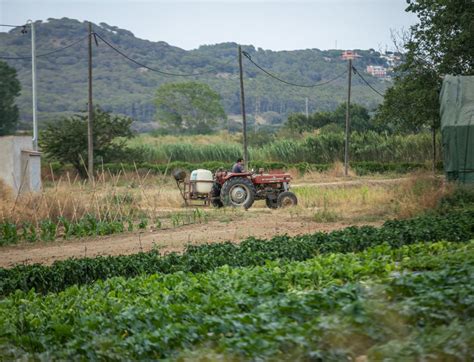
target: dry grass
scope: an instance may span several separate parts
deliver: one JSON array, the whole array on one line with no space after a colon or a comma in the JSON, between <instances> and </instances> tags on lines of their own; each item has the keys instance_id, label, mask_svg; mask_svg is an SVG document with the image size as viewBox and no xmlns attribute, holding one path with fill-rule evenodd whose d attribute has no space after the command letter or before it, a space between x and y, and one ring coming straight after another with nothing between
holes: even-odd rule
<instances>
[{"instance_id":1,"label":"dry grass","mask_svg":"<svg viewBox=\"0 0 474 362\"><path fill-rule=\"evenodd\" d=\"M319 187L315 185L304 186L292 189L298 195L299 207L293 211L319 222L348 221L365 221L382 220L388 218L407 218L435 207L443 196L450 192L450 187L444 185L442 181L428 174L415 174L399 182L374 185L365 184L359 185L335 185L331 187Z\"/></svg>"},{"instance_id":2,"label":"dry grass","mask_svg":"<svg viewBox=\"0 0 474 362\"><path fill-rule=\"evenodd\" d=\"M323 172L313 171L309 171L302 174L296 169L290 170L289 171L293 178L295 184L313 183L332 182L338 182L366 178L355 175L357 174L350 167L348 170L348 177L344 176L344 164L339 161L335 161L329 170ZM372 174L369 178L375 178Z\"/></svg>"},{"instance_id":3,"label":"dry grass","mask_svg":"<svg viewBox=\"0 0 474 362\"><path fill-rule=\"evenodd\" d=\"M146 217L151 218L155 217L165 208L175 208L181 206L182 200L178 190L170 182L169 178L133 173L113 175L104 172L92 183L77 178L72 179L68 174L47 184L41 193L32 193L24 194L16 198L10 196L3 198L0 207L0 222L7 220L17 223L31 222L37 225L39 221L47 219L57 220L60 216L72 221L77 221L87 214L93 214L100 220L112 220L135 219ZM0 195L6 194L5 188L0 184Z\"/></svg>"},{"instance_id":4,"label":"dry grass","mask_svg":"<svg viewBox=\"0 0 474 362\"><path fill-rule=\"evenodd\" d=\"M138 136L129 140L128 143L130 146L149 145L161 145L165 144L190 143L197 145L207 145L225 143L234 143L239 144L241 135L237 133L229 133L226 131L222 131L215 134L205 135L186 135L182 136L174 135L170 135L155 137L150 135L144 134Z\"/></svg>"},{"instance_id":5,"label":"dry grass","mask_svg":"<svg viewBox=\"0 0 474 362\"><path fill-rule=\"evenodd\" d=\"M121 172L116 176L103 171L93 184L67 175L46 183L43 192L38 194L26 194L14 199L9 189L0 182L0 222L8 220L17 224L28 221L37 224L44 219L57 220L60 216L72 221L77 221L87 214L92 214L100 220L131 220L165 218L167 219L180 212L183 202L174 182L171 177L155 176L150 174L130 173ZM333 184L324 186L311 184L293 188L298 197L299 204L296 208L279 210L294 217L319 222L345 221L349 222L368 221L376 221L394 217L405 218L435 207L441 197L451 191L441 181L428 174L419 173L401 181L372 184L362 178L349 178L357 183L348 185L339 182L349 180L339 176L343 165L335 165L334 169L327 173L320 174L310 181ZM244 217L246 213L237 215L236 211L222 210L206 211L210 219L224 222ZM253 208L257 212L270 212L262 201L257 201Z\"/></svg>"},{"instance_id":6,"label":"dry grass","mask_svg":"<svg viewBox=\"0 0 474 362\"><path fill-rule=\"evenodd\" d=\"M325 172L325 174L331 177L344 177L345 175L345 170L344 165L341 161L336 161L329 170ZM352 171L350 167L348 167L348 177L356 177L356 172Z\"/></svg>"},{"instance_id":7,"label":"dry grass","mask_svg":"<svg viewBox=\"0 0 474 362\"><path fill-rule=\"evenodd\" d=\"M0 200L2 204L11 201L13 198L13 192L9 186L7 185L0 179Z\"/></svg>"}]
</instances>

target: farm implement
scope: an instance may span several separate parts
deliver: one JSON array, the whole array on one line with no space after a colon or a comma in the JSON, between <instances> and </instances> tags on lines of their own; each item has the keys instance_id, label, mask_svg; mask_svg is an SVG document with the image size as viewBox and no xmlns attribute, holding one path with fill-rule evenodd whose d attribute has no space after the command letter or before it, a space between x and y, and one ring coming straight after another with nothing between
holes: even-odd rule
<instances>
[{"instance_id":1,"label":"farm implement","mask_svg":"<svg viewBox=\"0 0 474 362\"><path fill-rule=\"evenodd\" d=\"M274 209L293 206L297 205L297 198L295 194L290 191L289 184L292 178L290 174L286 173L276 172L265 173L261 168L258 173L251 172L235 173L219 170L214 175L208 170L199 169L191 172L189 178L184 170L174 170L173 176L186 206L213 206L218 208L226 206L248 208L252 206L255 200L265 200L267 207Z\"/></svg>"}]
</instances>

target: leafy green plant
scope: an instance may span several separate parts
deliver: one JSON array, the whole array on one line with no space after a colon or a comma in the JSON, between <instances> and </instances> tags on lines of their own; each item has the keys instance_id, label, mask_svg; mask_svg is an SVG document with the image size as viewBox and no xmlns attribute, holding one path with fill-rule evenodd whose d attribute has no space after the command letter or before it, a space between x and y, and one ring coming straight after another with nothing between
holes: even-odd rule
<instances>
[{"instance_id":1,"label":"leafy green plant","mask_svg":"<svg viewBox=\"0 0 474 362\"><path fill-rule=\"evenodd\" d=\"M22 225L22 232L21 239L25 240L29 242L35 242L38 240L38 236L35 225L29 222L24 222Z\"/></svg>"},{"instance_id":2,"label":"leafy green plant","mask_svg":"<svg viewBox=\"0 0 474 362\"><path fill-rule=\"evenodd\" d=\"M132 232L134 228L134 225L132 220L131 219L127 219L127 230L128 232Z\"/></svg>"},{"instance_id":3,"label":"leafy green plant","mask_svg":"<svg viewBox=\"0 0 474 362\"><path fill-rule=\"evenodd\" d=\"M141 218L139 224L138 223L138 228L142 230L146 229L148 225L148 219L145 218Z\"/></svg>"},{"instance_id":4,"label":"leafy green plant","mask_svg":"<svg viewBox=\"0 0 474 362\"><path fill-rule=\"evenodd\" d=\"M33 288L39 293L56 292L75 284L79 285L117 276L130 277L145 274L184 272L201 273L226 265L237 267L264 265L269 260L303 261L324 253L347 253L356 252L385 243L393 247L400 247L421 241L430 242L445 240L460 242L474 239L474 210L456 211L441 215L426 215L411 219L388 221L380 228L366 226L362 227L350 227L329 233L318 232L318 233L292 237L286 236L278 236L268 240L250 238L237 245L229 242L198 245L188 245L183 254L172 253L162 256L156 251L126 256L88 258L59 261L50 266L34 265L17 266L11 269L0 269L0 295L7 295L18 289L27 291ZM115 222L115 231L123 230L123 223Z\"/></svg>"},{"instance_id":5,"label":"leafy green plant","mask_svg":"<svg viewBox=\"0 0 474 362\"><path fill-rule=\"evenodd\" d=\"M63 238L65 239L69 239L72 235L74 229L72 224L69 220L62 216L61 215L58 219L58 222L62 224L63 228Z\"/></svg>"},{"instance_id":6,"label":"leafy green plant","mask_svg":"<svg viewBox=\"0 0 474 362\"><path fill-rule=\"evenodd\" d=\"M170 217L171 217L171 221L174 228L178 227L182 223L184 223L183 219L182 214L178 212L179 213L172 213Z\"/></svg>"},{"instance_id":7,"label":"leafy green plant","mask_svg":"<svg viewBox=\"0 0 474 362\"><path fill-rule=\"evenodd\" d=\"M16 350L25 358L34 359L46 353L53 359L85 358L92 359L187 359L201 352L204 356L227 355L246 360L268 360L291 356L296 360L308 360L316 356L324 360L348 360L356 355L366 355L377 361L397 355L409 360L416 360L428 355L435 359L456 355L456 359L467 360L473 351L471 341L473 284L471 278L474 265L474 244L440 242L433 244L422 243L398 248L382 244L358 253L331 253L317 256L302 262L267 261L260 266L241 268L222 267L201 274L179 273L144 276L131 279L115 278L88 286L70 288L61 293L42 296L32 292L18 292L0 302L0 319L2 323L2 347L7 359L13 359ZM449 332L450 340L436 338L442 331ZM96 332L98 324L108 332L98 337ZM452 350L456 345L465 347Z\"/></svg>"},{"instance_id":8,"label":"leafy green plant","mask_svg":"<svg viewBox=\"0 0 474 362\"><path fill-rule=\"evenodd\" d=\"M55 240L56 236L57 228L57 224L51 220L47 219L48 220L43 220L39 222L40 230L40 239L43 241L51 241Z\"/></svg>"},{"instance_id":9,"label":"leafy green plant","mask_svg":"<svg viewBox=\"0 0 474 362\"><path fill-rule=\"evenodd\" d=\"M13 223L8 221L4 221L6 222L0 223L0 245L16 244L18 242L19 238L17 231L17 226Z\"/></svg>"}]
</instances>

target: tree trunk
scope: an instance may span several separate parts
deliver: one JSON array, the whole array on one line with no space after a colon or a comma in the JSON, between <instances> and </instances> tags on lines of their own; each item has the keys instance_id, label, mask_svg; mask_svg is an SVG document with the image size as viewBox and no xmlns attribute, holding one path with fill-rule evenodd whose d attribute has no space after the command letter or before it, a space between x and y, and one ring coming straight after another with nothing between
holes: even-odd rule
<instances>
[{"instance_id":1,"label":"tree trunk","mask_svg":"<svg viewBox=\"0 0 474 362\"><path fill-rule=\"evenodd\" d=\"M436 160L437 156L436 151L436 129L434 125L432 127L432 144L433 160L432 169L433 173L436 173Z\"/></svg>"}]
</instances>

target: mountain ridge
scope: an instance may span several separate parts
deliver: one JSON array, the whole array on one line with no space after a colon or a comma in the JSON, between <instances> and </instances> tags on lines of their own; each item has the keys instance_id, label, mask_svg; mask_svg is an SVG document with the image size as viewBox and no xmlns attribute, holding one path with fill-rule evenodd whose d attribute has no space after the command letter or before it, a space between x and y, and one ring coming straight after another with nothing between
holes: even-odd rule
<instances>
[{"instance_id":1,"label":"mountain ridge","mask_svg":"<svg viewBox=\"0 0 474 362\"><path fill-rule=\"evenodd\" d=\"M100 105L106 110L130 116L138 121L137 126L144 128L153 127L154 113L153 97L157 88L165 82L192 80L205 82L221 95L223 105L228 115L240 113L240 100L237 55L238 44L233 42L200 45L197 49L185 50L162 41L152 41L135 37L131 31L101 22L93 25L94 31L123 53L148 67L174 73L192 73L209 72L201 76L185 77L169 77L136 65L115 52L98 38L98 46L93 43L93 79L94 103ZM37 58L38 109L40 123L55 117L85 110L87 106L87 40L47 57ZM247 110L250 116L273 113L273 123L278 124L291 112L304 112L306 97L309 101L310 111L332 110L346 99L347 78L343 77L323 87L313 88L303 88L291 87L270 78L244 59L244 76ZM266 50L249 45L242 45L243 49L261 66L285 80L300 84L309 84L327 81L347 69L347 62L341 59L341 50L321 50L317 48L287 51ZM36 22L37 54L58 49L88 35L87 22L66 18ZM5 60L17 69L19 79L22 85L22 92L17 102L23 122L31 119L31 59ZM15 57L29 55L31 43L29 34L21 34L21 28L15 28L6 33L0 33L0 57ZM353 77L353 101L373 109L382 98L370 90L357 78ZM360 56L353 64L362 71L368 65L386 65L380 53L370 50L356 50ZM367 78L374 87L382 91L391 83L373 78L367 74Z\"/></svg>"}]
</instances>

